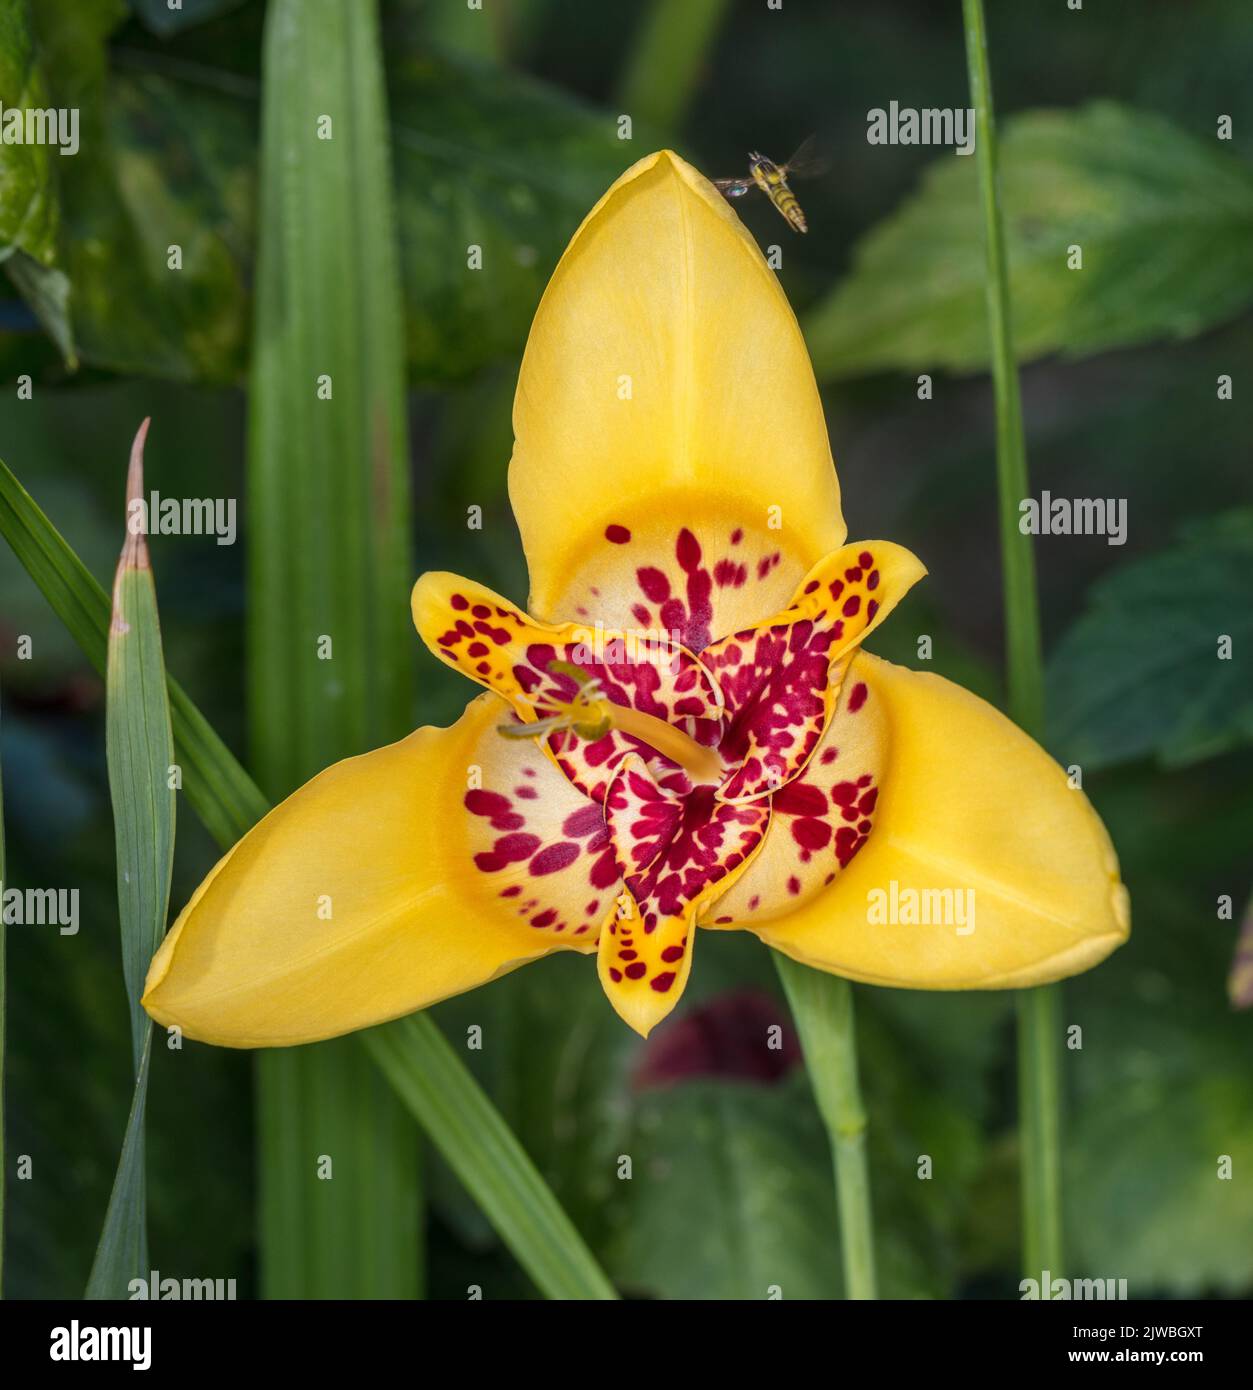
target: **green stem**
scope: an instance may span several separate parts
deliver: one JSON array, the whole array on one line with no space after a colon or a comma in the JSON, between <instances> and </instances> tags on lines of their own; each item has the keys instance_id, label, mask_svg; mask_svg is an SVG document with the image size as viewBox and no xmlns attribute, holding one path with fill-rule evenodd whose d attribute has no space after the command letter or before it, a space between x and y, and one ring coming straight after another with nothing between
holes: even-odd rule
<instances>
[{"instance_id":1,"label":"green stem","mask_svg":"<svg viewBox=\"0 0 1253 1390\"><path fill-rule=\"evenodd\" d=\"M675 130L682 121L704 67L708 50L715 37L728 0L655 0L642 23L621 82L620 97L625 113L661 130Z\"/></svg>"},{"instance_id":2,"label":"green stem","mask_svg":"<svg viewBox=\"0 0 1253 1390\"><path fill-rule=\"evenodd\" d=\"M260 783L276 801L330 763L400 737L410 728L411 657L406 595L412 578L400 283L377 0L270 0L265 23L256 310L250 385L248 658L251 729ZM263 1053L258 1060L259 1178L263 1293L274 1298L414 1298L421 1291L422 1237L418 1135L409 1117L353 1038Z\"/></svg>"},{"instance_id":3,"label":"green stem","mask_svg":"<svg viewBox=\"0 0 1253 1390\"><path fill-rule=\"evenodd\" d=\"M1019 503L1028 496L1028 478L1018 374L1013 344L1008 262L997 184L997 150L982 0L962 0L971 97L976 113L976 154L987 258L987 301L995 405L998 502L1004 592L1009 715L1034 738L1043 732L1044 689L1042 648L1034 560L1030 538L1018 531ZM1063 1265L1060 1164L1059 986L1046 986L1018 993L1019 1082L1023 1159L1024 1271L1034 1278L1045 1268L1058 1275Z\"/></svg>"},{"instance_id":4,"label":"green stem","mask_svg":"<svg viewBox=\"0 0 1253 1390\"><path fill-rule=\"evenodd\" d=\"M876 1298L873 1222L866 1145L867 1117L860 1091L852 986L846 980L809 968L775 951L774 958L799 1033L806 1065L820 1114L828 1132L834 1163L846 1298L865 1300Z\"/></svg>"},{"instance_id":5,"label":"green stem","mask_svg":"<svg viewBox=\"0 0 1253 1390\"><path fill-rule=\"evenodd\" d=\"M1055 1276L1062 1273L1063 1251L1060 1157L1061 1078L1060 1073L1060 986L1046 986L1017 992L1019 1106L1022 1132L1022 1173L1023 1271L1029 1277L1038 1278L1045 1268Z\"/></svg>"}]
</instances>

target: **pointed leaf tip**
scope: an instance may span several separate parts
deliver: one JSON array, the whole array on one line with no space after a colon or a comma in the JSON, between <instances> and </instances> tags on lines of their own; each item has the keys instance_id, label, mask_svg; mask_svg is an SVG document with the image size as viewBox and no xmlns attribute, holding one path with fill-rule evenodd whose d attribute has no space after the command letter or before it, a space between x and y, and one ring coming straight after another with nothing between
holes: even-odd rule
<instances>
[{"instance_id":1,"label":"pointed leaf tip","mask_svg":"<svg viewBox=\"0 0 1253 1390\"><path fill-rule=\"evenodd\" d=\"M151 418L146 416L137 430L131 449L127 478L126 508L127 533L119 564L119 569L144 569L150 567L147 545L143 498L144 490L144 448ZM140 503L139 509L134 506L136 502Z\"/></svg>"},{"instance_id":2,"label":"pointed leaf tip","mask_svg":"<svg viewBox=\"0 0 1253 1390\"><path fill-rule=\"evenodd\" d=\"M126 536L115 572L112 594L110 637L121 636L130 631L130 624L124 612L123 593L123 578L130 572L150 569L146 535L147 516L144 501L143 451L151 417L146 417L138 429L131 448L127 477L125 517Z\"/></svg>"}]
</instances>

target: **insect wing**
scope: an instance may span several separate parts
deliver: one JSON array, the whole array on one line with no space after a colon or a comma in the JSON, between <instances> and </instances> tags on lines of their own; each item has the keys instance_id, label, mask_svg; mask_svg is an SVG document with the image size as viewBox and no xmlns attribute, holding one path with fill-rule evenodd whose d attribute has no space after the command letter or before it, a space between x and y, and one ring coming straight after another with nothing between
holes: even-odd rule
<instances>
[{"instance_id":1,"label":"insect wing","mask_svg":"<svg viewBox=\"0 0 1253 1390\"><path fill-rule=\"evenodd\" d=\"M802 143L787 162L781 167L786 178L798 177L803 178L811 178L820 176L830 168L830 161L824 155L817 142L816 135L811 134Z\"/></svg>"}]
</instances>

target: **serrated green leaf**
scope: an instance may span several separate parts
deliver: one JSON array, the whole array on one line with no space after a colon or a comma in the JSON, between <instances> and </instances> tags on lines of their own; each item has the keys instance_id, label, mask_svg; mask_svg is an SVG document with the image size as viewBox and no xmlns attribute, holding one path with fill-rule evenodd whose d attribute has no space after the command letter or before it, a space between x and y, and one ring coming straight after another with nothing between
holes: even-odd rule
<instances>
[{"instance_id":1,"label":"serrated green leaf","mask_svg":"<svg viewBox=\"0 0 1253 1390\"><path fill-rule=\"evenodd\" d=\"M1000 177L1009 255L1015 350L1019 362L1055 352L1074 358L1150 340L1193 336L1242 312L1253 299L1253 171L1214 141L1201 141L1157 114L1101 101L1075 110L1027 112L1003 122ZM850 274L803 319L818 378L833 379L883 370L984 370L990 363L984 295L984 255L975 161L948 150L929 168L917 193L860 241ZM1082 248L1082 270L1067 267L1071 246Z\"/></svg>"},{"instance_id":2,"label":"serrated green leaf","mask_svg":"<svg viewBox=\"0 0 1253 1390\"><path fill-rule=\"evenodd\" d=\"M1092 770L1153 753L1165 765L1180 766L1253 740L1253 607L1249 577L1253 570L1253 511L1238 510L1192 530L1178 545L1120 568L1093 589L1090 606L1058 644L1049 665L1050 745L1063 762Z\"/></svg>"}]
</instances>

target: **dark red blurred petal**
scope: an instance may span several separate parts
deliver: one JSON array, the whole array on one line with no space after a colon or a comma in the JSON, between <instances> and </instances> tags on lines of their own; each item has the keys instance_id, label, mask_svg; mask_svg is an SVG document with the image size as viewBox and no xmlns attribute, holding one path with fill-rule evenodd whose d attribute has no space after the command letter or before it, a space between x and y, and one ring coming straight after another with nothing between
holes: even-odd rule
<instances>
[{"instance_id":1,"label":"dark red blurred petal","mask_svg":"<svg viewBox=\"0 0 1253 1390\"><path fill-rule=\"evenodd\" d=\"M745 990L721 995L693 1009L652 1035L646 1044L631 1081L637 1089L669 1085L703 1076L774 1084L800 1061L800 1050L792 1024L777 1002L763 991Z\"/></svg>"}]
</instances>

